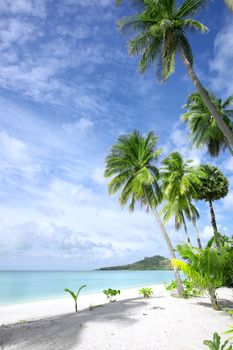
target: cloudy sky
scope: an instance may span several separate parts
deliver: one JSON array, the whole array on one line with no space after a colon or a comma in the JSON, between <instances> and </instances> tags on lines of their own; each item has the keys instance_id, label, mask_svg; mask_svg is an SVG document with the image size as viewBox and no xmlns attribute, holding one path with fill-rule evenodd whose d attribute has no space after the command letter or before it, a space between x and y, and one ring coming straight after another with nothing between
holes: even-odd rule
<instances>
[{"instance_id":1,"label":"cloudy sky","mask_svg":"<svg viewBox=\"0 0 233 350\"><path fill-rule=\"evenodd\" d=\"M154 218L139 208L132 214L120 208L117 197L109 197L106 188L106 182L103 176L104 159L110 147L120 134L136 128L145 133L154 128L165 154L178 148L185 157L193 159L196 164L210 160L204 151L191 150L187 142L187 132L180 121L181 108L188 94L194 90L186 75L183 66L178 62L175 75L165 84L157 82L153 70L141 77L137 71L137 59L127 57L127 38L116 30L116 20L131 12L127 7L115 8L112 0L0 0L0 210L0 269L8 269L89 269L107 265L125 263L158 253L167 256L167 251ZM207 35L196 34L189 37L195 54L195 68L203 82L221 97L228 97L232 92L233 48L233 18L221 0L214 0L207 9L203 11L200 18L211 29ZM220 232L231 234L232 228L233 191L226 198L215 205ZM201 216L198 227L205 242L211 235L208 207L204 204L198 204ZM233 160L227 152L214 161L231 179L233 175ZM171 222L166 226L175 244L184 238L182 231L176 233Z\"/></svg>"}]
</instances>

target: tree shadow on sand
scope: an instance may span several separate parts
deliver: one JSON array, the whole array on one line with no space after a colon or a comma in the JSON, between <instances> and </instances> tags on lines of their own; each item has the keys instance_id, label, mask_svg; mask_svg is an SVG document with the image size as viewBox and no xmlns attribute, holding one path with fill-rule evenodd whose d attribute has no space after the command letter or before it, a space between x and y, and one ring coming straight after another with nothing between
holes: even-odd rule
<instances>
[{"instance_id":1,"label":"tree shadow on sand","mask_svg":"<svg viewBox=\"0 0 233 350\"><path fill-rule=\"evenodd\" d=\"M72 313L54 317L29 322L21 323L0 327L0 344L2 344L2 349L6 350L12 347L15 349L23 349L58 350L71 349L77 345L82 331L88 322L106 322L118 321L126 326L138 321L134 317L146 303L142 298L135 298L116 302L111 304L106 304L81 311L77 313Z\"/></svg>"}]
</instances>

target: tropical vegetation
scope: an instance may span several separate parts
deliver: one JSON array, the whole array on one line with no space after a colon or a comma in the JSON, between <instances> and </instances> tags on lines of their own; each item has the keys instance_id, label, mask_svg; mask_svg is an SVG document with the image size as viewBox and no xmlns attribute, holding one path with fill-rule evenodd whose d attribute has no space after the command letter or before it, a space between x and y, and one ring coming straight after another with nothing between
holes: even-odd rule
<instances>
[{"instance_id":1,"label":"tropical vegetation","mask_svg":"<svg viewBox=\"0 0 233 350\"><path fill-rule=\"evenodd\" d=\"M209 154L213 157L219 156L220 152L224 151L228 149L232 156L233 154L233 150L231 146L221 130L210 112L204 103L199 93L195 92L189 96L185 105L184 106L188 111L182 116L182 120L187 124L189 131L189 137L192 141L192 145L197 148L206 147ZM212 93L208 92L210 98L212 102L216 107L216 108L221 115L225 123L232 132L233 130L233 125L232 121L233 113L233 109L229 109L233 102L233 96L228 97L226 100L222 101L222 99L217 97Z\"/></svg>"},{"instance_id":2,"label":"tropical vegetation","mask_svg":"<svg viewBox=\"0 0 233 350\"><path fill-rule=\"evenodd\" d=\"M221 171L215 166L208 164L202 164L200 167L201 171L206 175L200 178L200 184L198 185L198 189L197 198L204 201L208 202L209 206L212 226L218 251L220 252L221 247L220 246L218 231L215 214L213 206L213 201L215 201L225 197L228 192L229 183L227 179Z\"/></svg>"},{"instance_id":3,"label":"tropical vegetation","mask_svg":"<svg viewBox=\"0 0 233 350\"><path fill-rule=\"evenodd\" d=\"M141 54L139 65L139 70L142 74L153 64L160 80L167 80L171 74L175 72L176 57L180 56L188 75L201 97L204 103L215 120L220 129L230 144L233 145L233 133L228 126L212 101L207 91L197 76L193 68L194 59L192 50L187 35L197 31L204 33L209 30L206 26L194 18L206 3L206 0L184 0L179 6L175 0L132 0L131 2L136 8L137 12L118 21L118 28L122 31L130 34L134 33L135 37L129 41L129 54L137 56Z\"/></svg>"},{"instance_id":4,"label":"tropical vegetation","mask_svg":"<svg viewBox=\"0 0 233 350\"><path fill-rule=\"evenodd\" d=\"M169 251L170 257L175 259L175 253L170 238L156 207L161 203L162 197L161 189L159 185L159 170L155 164L161 154L161 149L156 148L158 140L153 131L144 136L140 132L136 130L128 134L119 136L118 141L112 147L109 154L106 159L104 176L111 179L108 185L109 194L115 194L121 190L119 200L120 204L123 208L129 201L129 210L133 212L137 201L149 211L153 214L158 224ZM180 277L178 271L174 268L175 276L177 281L179 293L181 296L183 291Z\"/></svg>"},{"instance_id":5,"label":"tropical vegetation","mask_svg":"<svg viewBox=\"0 0 233 350\"><path fill-rule=\"evenodd\" d=\"M200 183L200 178L202 173L201 169L193 166L192 164L192 160L184 160L182 156L179 152L176 151L169 154L162 162L162 167L160 172L160 176L162 183L162 188L163 198L166 202L162 210L165 222L167 222L173 215L175 218L175 227L178 231L183 226L187 238L187 242L191 244L191 241L185 218L192 222L195 229L199 248L202 247L200 238L196 222L199 217L198 211L194 205L193 200L197 195L197 188Z\"/></svg>"},{"instance_id":6,"label":"tropical vegetation","mask_svg":"<svg viewBox=\"0 0 233 350\"><path fill-rule=\"evenodd\" d=\"M218 302L216 292L217 288L225 286L227 278L233 273L233 251L232 247L221 246L221 255L218 251L211 243L207 245L204 249L200 249L195 247L191 247L189 244L185 243L185 244L176 246L181 257L186 261L174 259L172 261L173 266L182 270L192 281L196 285L202 290L206 290L207 294L210 299L213 308L219 311L220 307Z\"/></svg>"}]
</instances>

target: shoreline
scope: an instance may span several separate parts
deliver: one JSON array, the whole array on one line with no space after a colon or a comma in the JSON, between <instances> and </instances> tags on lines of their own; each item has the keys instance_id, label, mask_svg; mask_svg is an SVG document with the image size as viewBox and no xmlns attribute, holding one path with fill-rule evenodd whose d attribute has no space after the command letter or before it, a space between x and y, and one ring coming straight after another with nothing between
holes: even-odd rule
<instances>
[{"instance_id":1,"label":"shoreline","mask_svg":"<svg viewBox=\"0 0 233 350\"><path fill-rule=\"evenodd\" d=\"M84 296L80 297L78 314L74 312L74 303L71 298L56 300L49 303L43 302L32 303L31 308L24 304L17 307L10 308L0 309L1 318L10 321L17 320L18 323L3 325L0 329L0 344L6 349L23 350L72 350L103 350L116 349L126 350L130 348L137 350L158 350L163 349L186 350L207 350L202 341L212 339L214 332L220 333L222 340L227 340L227 335L222 333L227 330L227 325L233 323L230 315L223 311L218 311L211 309L209 300L205 297L186 299L171 297L162 285L153 285L154 295L147 300L138 295L138 288L124 289L115 303L109 303L105 297L99 293L91 296ZM223 306L233 305L232 290L224 288L217 290ZM88 305L97 306L102 306L89 308Z\"/></svg>"},{"instance_id":2,"label":"shoreline","mask_svg":"<svg viewBox=\"0 0 233 350\"><path fill-rule=\"evenodd\" d=\"M68 314L74 312L74 302L71 296L65 295L67 296L48 299L39 300L10 304L0 305L0 326L31 321ZM104 304L110 304L106 297L102 292L95 292L97 293L84 294L80 294L78 301L78 311L82 311L89 308ZM140 297L138 292L141 287L151 287L154 292L154 297L156 294L163 295L170 295L166 292L164 284L160 284L146 285L129 288L121 288L121 294L117 296L116 300L119 301L133 298Z\"/></svg>"},{"instance_id":3,"label":"shoreline","mask_svg":"<svg viewBox=\"0 0 233 350\"><path fill-rule=\"evenodd\" d=\"M0 310L1 312L1 308L5 307L16 306L24 304L25 305L39 302L52 301L60 299L66 299L68 294L64 291L63 296L51 296L38 299L28 299L28 301L25 300L12 302L0 303ZM156 283L150 284L152 283L146 283L134 286L119 288L121 287L113 287L113 289L120 289L121 291L139 288L155 286L165 286L165 284L172 282L170 281L161 283ZM89 296L98 294L102 293L102 290L92 291L86 292L85 289L84 290L80 296L80 297L85 296Z\"/></svg>"}]
</instances>

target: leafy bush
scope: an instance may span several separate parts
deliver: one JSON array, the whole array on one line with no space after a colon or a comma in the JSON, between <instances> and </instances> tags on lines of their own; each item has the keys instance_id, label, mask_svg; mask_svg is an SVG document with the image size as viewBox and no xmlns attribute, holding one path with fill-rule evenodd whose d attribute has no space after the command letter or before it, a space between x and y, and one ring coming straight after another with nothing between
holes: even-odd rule
<instances>
[{"instance_id":1,"label":"leafy bush","mask_svg":"<svg viewBox=\"0 0 233 350\"><path fill-rule=\"evenodd\" d=\"M75 310L77 313L77 300L81 290L82 289L88 286L86 285L82 285L79 289L77 293L75 294L74 292L67 288L64 289L64 291L68 292L73 298L75 302Z\"/></svg>"},{"instance_id":2,"label":"leafy bush","mask_svg":"<svg viewBox=\"0 0 233 350\"><path fill-rule=\"evenodd\" d=\"M110 289L104 290L103 291L103 292L106 296L110 302L115 302L116 300L117 299L112 299L118 294L120 294L120 290L117 290L109 288Z\"/></svg>"},{"instance_id":3,"label":"leafy bush","mask_svg":"<svg viewBox=\"0 0 233 350\"><path fill-rule=\"evenodd\" d=\"M202 291L195 286L193 282L189 279L183 279L182 282L184 291L183 292L183 296L187 298L192 297L198 297L202 295ZM171 292L171 293L176 290L177 290L177 284L175 280L173 280L170 284L166 285L165 286L166 290Z\"/></svg>"},{"instance_id":4,"label":"leafy bush","mask_svg":"<svg viewBox=\"0 0 233 350\"><path fill-rule=\"evenodd\" d=\"M152 288L147 287L143 287L145 288L141 288L139 291L139 294L144 296L144 298L148 298L153 295L153 292Z\"/></svg>"},{"instance_id":5,"label":"leafy bush","mask_svg":"<svg viewBox=\"0 0 233 350\"><path fill-rule=\"evenodd\" d=\"M204 340L204 345L205 345L211 350L233 350L232 345L230 345L228 340L226 340L222 345L221 342L221 337L215 332L213 336L213 340Z\"/></svg>"}]
</instances>

